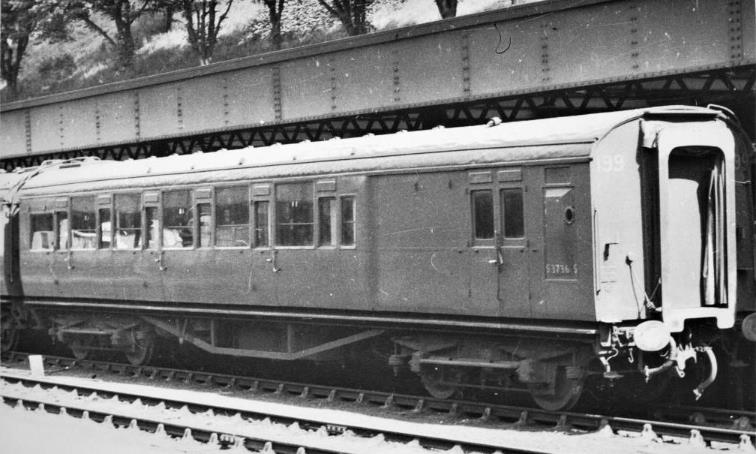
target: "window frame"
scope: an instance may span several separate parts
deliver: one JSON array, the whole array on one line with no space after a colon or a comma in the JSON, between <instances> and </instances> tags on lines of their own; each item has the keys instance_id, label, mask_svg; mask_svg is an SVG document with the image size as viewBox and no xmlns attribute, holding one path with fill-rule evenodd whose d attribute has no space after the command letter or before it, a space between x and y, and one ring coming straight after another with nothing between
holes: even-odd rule
<instances>
[{"instance_id":1,"label":"window frame","mask_svg":"<svg viewBox=\"0 0 756 454\"><path fill-rule=\"evenodd\" d=\"M254 181L249 184L250 189L249 191L250 245L252 249L261 250L271 250L276 248L275 243L275 183L272 181ZM257 214L256 203L267 203L267 208L266 212L267 220L265 228L266 230L267 244L263 245L258 244L256 232L257 224Z\"/></svg>"},{"instance_id":2,"label":"window frame","mask_svg":"<svg viewBox=\"0 0 756 454\"><path fill-rule=\"evenodd\" d=\"M251 183L247 182L242 184L228 184L213 186L212 193L212 243L210 248L223 250L230 249L241 250L254 248L254 231L252 207ZM219 191L235 188L244 188L246 191L245 203L247 204L247 226L248 246L219 246L217 243L218 234L217 229L219 225L217 222L217 216L218 204L217 195Z\"/></svg>"},{"instance_id":3,"label":"window frame","mask_svg":"<svg viewBox=\"0 0 756 454\"><path fill-rule=\"evenodd\" d=\"M252 238L251 239L251 244L253 249L270 249L274 248L274 233L273 222L274 210L272 209L273 203L267 199L255 199L250 202L251 207L250 214L252 221L250 225ZM267 238L266 244L261 245L257 240L257 227L258 223L257 214L257 203L262 203L266 204L266 221L265 226L266 240Z\"/></svg>"},{"instance_id":4,"label":"window frame","mask_svg":"<svg viewBox=\"0 0 756 454\"><path fill-rule=\"evenodd\" d=\"M57 241L57 234L55 226L56 222L54 212L46 209L41 209L37 210L29 210L29 222L28 249L30 252L41 253L49 253L55 251L55 244ZM51 219L52 235L52 247L45 249L37 249L33 248L33 238L34 230L32 230L32 216L36 215L49 215Z\"/></svg>"},{"instance_id":5,"label":"window frame","mask_svg":"<svg viewBox=\"0 0 756 454\"><path fill-rule=\"evenodd\" d=\"M99 227L98 218L99 220L99 208L97 202L97 194L81 194L79 195L69 197L69 213L68 217L69 221L69 247L67 250L79 252L90 251L95 251L99 249L99 239L98 235ZM94 211L95 228L94 230L95 238L94 247L90 248L73 248L73 211L74 199L78 198L92 198L93 200L92 207Z\"/></svg>"},{"instance_id":6,"label":"window frame","mask_svg":"<svg viewBox=\"0 0 756 454\"><path fill-rule=\"evenodd\" d=\"M328 194L326 195L316 195L316 209L314 215L315 227L314 225L315 235L314 242L317 248L328 249L336 249L341 245L340 238L341 213L340 212L340 198L334 194ZM330 230L330 242L324 244L321 240L322 229L321 216L321 200L329 200L333 203L329 215L334 216L330 221L330 227L336 227Z\"/></svg>"},{"instance_id":7,"label":"window frame","mask_svg":"<svg viewBox=\"0 0 756 454\"><path fill-rule=\"evenodd\" d=\"M498 192L490 183L483 185L475 185L470 187L468 192L469 214L470 240L473 247L492 247L496 246L496 239L498 234L497 223L497 219L499 219L498 200ZM488 238L478 238L476 235L476 220L475 197L475 192L487 192L491 194L492 237Z\"/></svg>"},{"instance_id":8,"label":"window frame","mask_svg":"<svg viewBox=\"0 0 756 454\"><path fill-rule=\"evenodd\" d=\"M146 236L145 233L145 215L144 194L144 190L129 191L115 192L111 194L111 201L112 211L111 209L112 224L111 228L112 232L112 243L111 250L116 251L135 251L146 250L145 243ZM140 246L136 247L121 248L117 247L117 238L116 233L123 228L117 223L118 215L118 205L116 199L120 196L136 196L138 200L138 207L137 211L139 218L138 229L140 237ZM133 226L128 229L136 230Z\"/></svg>"},{"instance_id":9,"label":"window frame","mask_svg":"<svg viewBox=\"0 0 756 454\"><path fill-rule=\"evenodd\" d=\"M141 223L142 231L141 233L143 237L141 246L141 250L146 251L163 251L162 236L163 217L162 206L163 190L157 190L144 190L140 191L141 203ZM148 219L147 213L148 209L156 209L157 231L157 235L152 239L155 244L154 248L148 247L148 232L151 226L147 225ZM147 195L156 195L156 200L147 200ZM182 250L178 248L170 250Z\"/></svg>"},{"instance_id":10,"label":"window frame","mask_svg":"<svg viewBox=\"0 0 756 454\"><path fill-rule=\"evenodd\" d=\"M305 250L318 248L318 239L316 236L319 232L316 230L318 213L317 206L317 191L315 185L315 180L310 179L304 180L284 180L271 183L272 190L270 195L271 199L269 206L269 223L271 227L269 234L269 239L271 248L280 249L301 249ZM312 214L312 230L312 240L310 244L294 245L283 245L279 244L278 231L279 227L277 199L278 189L281 185L300 185L310 185L311 192Z\"/></svg>"},{"instance_id":11,"label":"window frame","mask_svg":"<svg viewBox=\"0 0 756 454\"><path fill-rule=\"evenodd\" d=\"M358 230L357 226L358 212L358 199L357 194L351 193L347 193L338 195L338 205L337 209L338 215L338 223L337 225L338 235L337 239L339 248L344 249L356 249L358 242ZM344 224L343 215L343 207L344 199L348 198L352 198L352 220L353 240L352 244L343 244L343 228Z\"/></svg>"},{"instance_id":12,"label":"window frame","mask_svg":"<svg viewBox=\"0 0 756 454\"><path fill-rule=\"evenodd\" d=\"M470 247L477 248L522 247L528 243L529 228L526 221L528 210L528 194L527 185L524 180L524 172L521 166L514 167L513 166L487 168L468 172L467 194L469 206L469 235ZM505 190L517 190L521 193L522 209L522 237L505 237L505 216L503 203L504 199L502 195ZM480 191L489 191L491 195L493 223L493 236L489 238L477 238L476 233L474 193Z\"/></svg>"},{"instance_id":13,"label":"window frame","mask_svg":"<svg viewBox=\"0 0 756 454\"><path fill-rule=\"evenodd\" d=\"M197 248L196 234L197 230L197 221L196 204L194 198L194 188L178 187L179 188L159 189L159 200L157 204L158 209L157 213L158 225L158 242L156 250L167 251L193 250ZM190 245L177 247L173 246L169 247L165 246L163 241L164 235L164 229L166 228L165 217L165 208L166 194L172 192L188 192L189 204L188 209L193 219L191 224L186 226L166 226L170 228L181 227L188 228L192 234L192 241ZM145 204L145 209L144 216L146 225L146 209L153 206Z\"/></svg>"},{"instance_id":14,"label":"window frame","mask_svg":"<svg viewBox=\"0 0 756 454\"><path fill-rule=\"evenodd\" d=\"M96 232L96 246L95 250L113 250L115 245L114 237L115 231L115 221L114 198L112 194L97 194L95 197ZM105 209L109 211L111 225L109 239L108 237L109 247L100 247L103 242L101 211ZM107 198L107 202L103 201Z\"/></svg>"},{"instance_id":15,"label":"window frame","mask_svg":"<svg viewBox=\"0 0 756 454\"><path fill-rule=\"evenodd\" d=\"M211 249L215 247L215 221L214 223L215 206L212 199L207 199L199 200L195 199L193 202L192 207L194 217L192 229L193 229L193 242L191 249ZM203 244L201 240L201 232L200 205L208 205L210 210L209 231L209 240L207 245Z\"/></svg>"},{"instance_id":16,"label":"window frame","mask_svg":"<svg viewBox=\"0 0 756 454\"><path fill-rule=\"evenodd\" d=\"M526 215L526 192L524 186L520 184L500 184L497 189L498 206L499 214L499 228L502 244L517 244L524 241L527 237L527 226L525 221ZM506 236L505 228L506 218L507 215L504 209L504 200L501 193L508 190L519 190L521 198L522 212L521 224L522 232L521 236L513 237Z\"/></svg>"},{"instance_id":17,"label":"window frame","mask_svg":"<svg viewBox=\"0 0 756 454\"><path fill-rule=\"evenodd\" d=\"M71 251L71 223L70 200L66 209L61 209L57 207L53 208L54 230L54 251ZM59 214L61 213L65 213L68 224L66 239L67 247L61 247L60 242L61 239L60 234L60 225Z\"/></svg>"},{"instance_id":18,"label":"window frame","mask_svg":"<svg viewBox=\"0 0 756 454\"><path fill-rule=\"evenodd\" d=\"M190 189L190 200L193 219L191 228L193 232L192 247L183 249L201 249L205 250L215 248L215 187L202 186ZM209 234L210 237L207 245L203 245L201 241L201 223L199 205L209 205L210 211ZM209 197L200 197L203 193L207 193Z\"/></svg>"}]
</instances>

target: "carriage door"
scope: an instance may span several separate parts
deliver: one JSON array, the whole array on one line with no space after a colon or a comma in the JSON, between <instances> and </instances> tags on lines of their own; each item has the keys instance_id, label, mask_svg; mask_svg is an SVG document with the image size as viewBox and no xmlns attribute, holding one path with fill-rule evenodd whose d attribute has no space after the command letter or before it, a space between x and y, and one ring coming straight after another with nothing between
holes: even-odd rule
<instances>
[{"instance_id":1,"label":"carriage door","mask_svg":"<svg viewBox=\"0 0 756 454\"><path fill-rule=\"evenodd\" d=\"M496 197L497 202L498 224L495 234L498 257L498 284L497 295L501 316L510 317L531 317L530 300L528 242L525 227L525 199L526 195L522 182L522 168L517 168L499 170L496 174L498 185Z\"/></svg>"},{"instance_id":2,"label":"carriage door","mask_svg":"<svg viewBox=\"0 0 756 454\"><path fill-rule=\"evenodd\" d=\"M4 294L16 295L21 293L19 262L19 214L13 210L18 210L17 206L3 203L0 207L0 249L0 255L3 261L3 274L0 278L3 282L0 286L0 291Z\"/></svg>"},{"instance_id":3,"label":"carriage door","mask_svg":"<svg viewBox=\"0 0 756 454\"><path fill-rule=\"evenodd\" d=\"M720 327L725 328L732 324L732 311L727 311L727 306L734 303L736 283L735 258L734 141L728 130L715 123L697 125L695 129L670 127L659 132L657 140L659 165L659 209L661 248L662 302L664 323L674 332L682 331L685 318L690 317L716 317Z\"/></svg>"}]
</instances>

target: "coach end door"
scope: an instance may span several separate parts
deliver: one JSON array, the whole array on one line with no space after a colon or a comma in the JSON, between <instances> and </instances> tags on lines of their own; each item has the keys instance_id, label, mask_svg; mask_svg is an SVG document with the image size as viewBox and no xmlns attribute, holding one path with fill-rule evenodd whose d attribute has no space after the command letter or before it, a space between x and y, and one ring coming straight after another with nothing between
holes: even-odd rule
<instances>
[{"instance_id":1,"label":"coach end door","mask_svg":"<svg viewBox=\"0 0 756 454\"><path fill-rule=\"evenodd\" d=\"M729 130L717 123L700 124L695 130L670 127L659 132L657 138L659 177L659 225L661 242L662 308L663 320L671 331L678 332L684 328L684 321L689 318L716 317L719 328L729 328L733 324L736 282L734 171L734 140Z\"/></svg>"}]
</instances>

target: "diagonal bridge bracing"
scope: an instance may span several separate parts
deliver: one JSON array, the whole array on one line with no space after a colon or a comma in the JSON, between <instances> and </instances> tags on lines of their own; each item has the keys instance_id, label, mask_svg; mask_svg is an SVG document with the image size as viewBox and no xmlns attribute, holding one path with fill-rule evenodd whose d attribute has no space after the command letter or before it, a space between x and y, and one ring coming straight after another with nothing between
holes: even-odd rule
<instances>
[{"instance_id":1,"label":"diagonal bridge bracing","mask_svg":"<svg viewBox=\"0 0 756 454\"><path fill-rule=\"evenodd\" d=\"M211 131L195 135L171 137L131 144L121 144L92 148L64 150L59 152L6 159L3 163L4 170L37 165L47 159L66 159L87 156L118 160L212 151L292 142L324 140L334 137L354 137L370 133L383 134L406 130L426 129L441 125L447 127L480 124L495 116L510 121L617 110L664 104L688 104L693 105L720 104L732 109L744 120L744 128L754 137L754 106L756 102L756 63L734 67L703 70L691 73L670 73L639 79L618 80L583 86L554 87L544 91L527 93L503 93L499 96L489 98L458 100L439 105L425 104L398 110L360 112L345 116L316 118L290 123L284 122L227 130Z\"/></svg>"}]
</instances>

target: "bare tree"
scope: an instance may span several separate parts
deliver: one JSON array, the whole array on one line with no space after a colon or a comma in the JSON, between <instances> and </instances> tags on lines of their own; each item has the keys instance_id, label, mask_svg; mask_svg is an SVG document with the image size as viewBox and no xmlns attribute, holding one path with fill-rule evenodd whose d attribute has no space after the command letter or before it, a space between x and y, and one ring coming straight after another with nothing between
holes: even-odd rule
<instances>
[{"instance_id":1,"label":"bare tree","mask_svg":"<svg viewBox=\"0 0 756 454\"><path fill-rule=\"evenodd\" d=\"M30 36L37 26L37 17L33 9L34 0L2 0L1 8L0 43L0 73L7 84L12 95L16 96L18 88L18 79L23 57L30 42Z\"/></svg>"},{"instance_id":2,"label":"bare tree","mask_svg":"<svg viewBox=\"0 0 756 454\"><path fill-rule=\"evenodd\" d=\"M184 19L190 45L200 59L200 65L208 65L212 58L213 52L217 43L217 37L223 22L226 18L234 0L226 0L224 8L218 0L182 0L182 12Z\"/></svg>"},{"instance_id":3,"label":"bare tree","mask_svg":"<svg viewBox=\"0 0 756 454\"><path fill-rule=\"evenodd\" d=\"M271 41L275 49L280 49L282 45L282 31L281 20L283 11L285 4L285 0L254 0L263 3L267 6L269 14L269 19L271 26Z\"/></svg>"},{"instance_id":4,"label":"bare tree","mask_svg":"<svg viewBox=\"0 0 756 454\"><path fill-rule=\"evenodd\" d=\"M104 38L106 42L116 49L119 67L130 71L134 68L135 44L132 32L132 25L142 14L154 8L154 0L37 0L35 8L44 14L47 33L67 35L70 21L78 21ZM116 32L114 36L103 26L96 21L94 13L98 13L114 22Z\"/></svg>"},{"instance_id":5,"label":"bare tree","mask_svg":"<svg viewBox=\"0 0 756 454\"><path fill-rule=\"evenodd\" d=\"M435 0L435 2L443 19L454 17L456 16L457 8L457 0Z\"/></svg>"},{"instance_id":6,"label":"bare tree","mask_svg":"<svg viewBox=\"0 0 756 454\"><path fill-rule=\"evenodd\" d=\"M366 11L368 6L374 2L374 0L330 0L330 2L325 0L318 0L321 5L332 15L340 20L344 27L348 35L352 36L367 33L368 29L368 23L366 17Z\"/></svg>"},{"instance_id":7,"label":"bare tree","mask_svg":"<svg viewBox=\"0 0 756 454\"><path fill-rule=\"evenodd\" d=\"M160 30L163 34L169 32L172 28L174 21L173 17L175 12L180 8L180 0L154 0L154 4L153 8L155 13L162 14L163 22Z\"/></svg>"}]
</instances>

